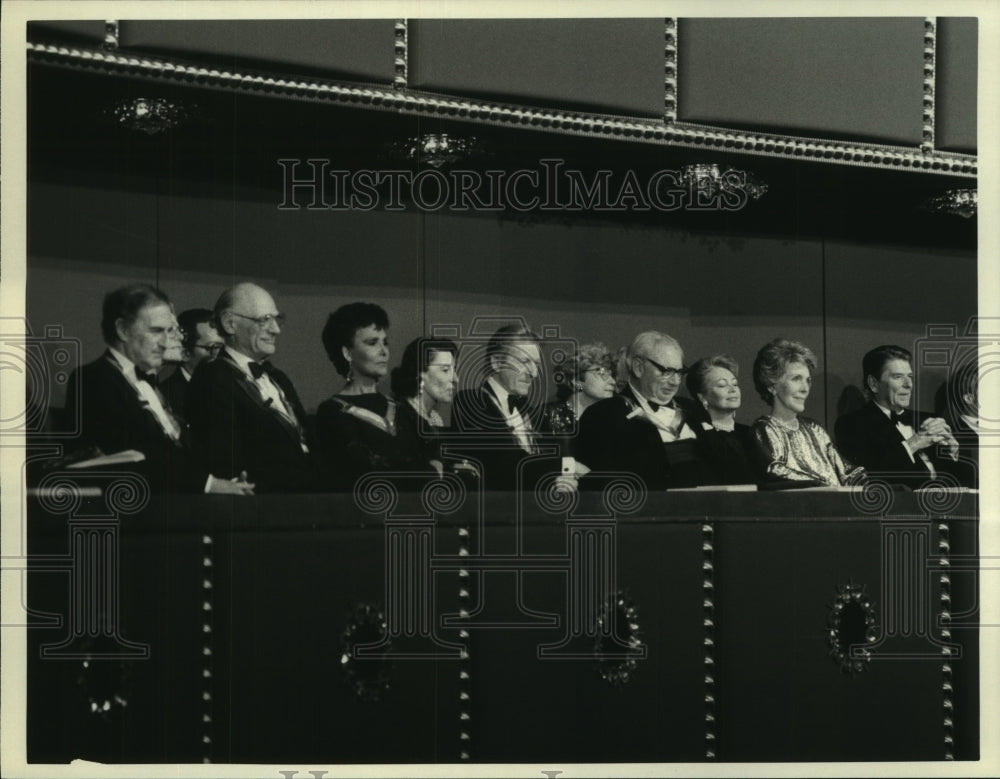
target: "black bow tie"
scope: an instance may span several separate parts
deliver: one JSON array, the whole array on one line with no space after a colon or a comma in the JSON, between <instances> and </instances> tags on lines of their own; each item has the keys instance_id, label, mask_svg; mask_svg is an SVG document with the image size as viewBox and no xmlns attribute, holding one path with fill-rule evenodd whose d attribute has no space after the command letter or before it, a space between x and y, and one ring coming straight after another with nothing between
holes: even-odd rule
<instances>
[{"instance_id":1,"label":"black bow tie","mask_svg":"<svg viewBox=\"0 0 1000 779\"><path fill-rule=\"evenodd\" d=\"M270 365L266 363L261 363L253 361L249 361L248 366L251 374L255 380L259 379L264 373L269 373L271 369Z\"/></svg>"},{"instance_id":2,"label":"black bow tie","mask_svg":"<svg viewBox=\"0 0 1000 779\"><path fill-rule=\"evenodd\" d=\"M135 368L135 374L138 381L146 381L153 389L157 389L158 382L157 377L155 372L147 374L141 371L137 365Z\"/></svg>"},{"instance_id":3,"label":"black bow tie","mask_svg":"<svg viewBox=\"0 0 1000 779\"><path fill-rule=\"evenodd\" d=\"M891 412L891 420L893 425L904 424L902 425L912 426L913 418L912 411L907 410L898 413L896 412Z\"/></svg>"},{"instance_id":4,"label":"black bow tie","mask_svg":"<svg viewBox=\"0 0 1000 779\"><path fill-rule=\"evenodd\" d=\"M516 396L512 394L509 394L507 399L508 413L512 415L515 410L521 411L526 407L527 401L527 396Z\"/></svg>"}]
</instances>

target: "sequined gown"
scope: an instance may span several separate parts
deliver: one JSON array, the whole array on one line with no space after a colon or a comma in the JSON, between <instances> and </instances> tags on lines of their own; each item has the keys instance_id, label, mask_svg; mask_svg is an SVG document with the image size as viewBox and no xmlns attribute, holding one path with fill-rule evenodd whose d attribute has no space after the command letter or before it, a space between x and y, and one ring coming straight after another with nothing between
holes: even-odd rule
<instances>
[{"instance_id":1,"label":"sequined gown","mask_svg":"<svg viewBox=\"0 0 1000 779\"><path fill-rule=\"evenodd\" d=\"M818 481L827 486L839 486L854 483L863 478L864 472L862 468L856 468L842 458L824 428L817 422L806 417L798 417L798 430L790 430L771 416L762 416L752 425L752 434L764 472L769 477L780 479Z\"/></svg>"}]
</instances>

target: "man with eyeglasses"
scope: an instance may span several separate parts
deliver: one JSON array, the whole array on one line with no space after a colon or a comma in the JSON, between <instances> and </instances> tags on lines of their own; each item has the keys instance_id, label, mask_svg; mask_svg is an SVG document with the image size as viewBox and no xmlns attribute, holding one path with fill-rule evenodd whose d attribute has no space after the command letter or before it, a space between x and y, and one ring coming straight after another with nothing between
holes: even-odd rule
<instances>
[{"instance_id":1,"label":"man with eyeglasses","mask_svg":"<svg viewBox=\"0 0 1000 779\"><path fill-rule=\"evenodd\" d=\"M217 327L225 343L217 358L201 364L192 379L187 391L186 410L197 447L214 472L235 475L245 472L260 492L305 491L317 487L312 453L315 449L305 429L306 415L295 389L288 377L271 363L285 317L279 312L271 295L257 284L241 283L224 292L215 305L214 314Z\"/></svg>"},{"instance_id":2,"label":"man with eyeglasses","mask_svg":"<svg viewBox=\"0 0 1000 779\"><path fill-rule=\"evenodd\" d=\"M214 324L214 315L211 310L203 308L194 308L182 312L177 318L181 339L181 349L175 360L175 370L162 380L160 386L172 409L183 414L185 409L187 388L197 366L204 361L214 359L225 345ZM168 355L166 361L171 361Z\"/></svg>"},{"instance_id":3,"label":"man with eyeglasses","mask_svg":"<svg viewBox=\"0 0 1000 779\"><path fill-rule=\"evenodd\" d=\"M509 490L518 487L518 466L523 458L538 451L536 436L539 411L539 404L530 404L529 399L541 371L541 358L538 336L520 323L499 328L488 341L485 353L485 379L480 387L458 391L452 409L452 426L460 434L459 441L472 444L476 449L468 452L483 465L483 487L490 490ZM474 373L476 369L466 365L465 371Z\"/></svg>"},{"instance_id":4,"label":"man with eyeglasses","mask_svg":"<svg viewBox=\"0 0 1000 779\"><path fill-rule=\"evenodd\" d=\"M693 424L690 402L676 396L684 378L683 352L678 342L666 333L647 331L636 336L626 353L627 384L620 394L593 404L581 417L578 437L577 460L591 471L633 473L641 478L649 490L697 486L706 482L705 455L698 431L701 426Z\"/></svg>"},{"instance_id":5,"label":"man with eyeglasses","mask_svg":"<svg viewBox=\"0 0 1000 779\"><path fill-rule=\"evenodd\" d=\"M101 331L108 348L99 359L80 368L78 377L70 381L66 409L67 417L78 419L82 446L95 446L108 455L130 450L141 451L144 461L128 467L145 476L153 492L175 492L198 491L235 494L251 494L254 486L238 478L231 480L217 478L194 456L186 423L170 406L158 386L157 373L179 333L169 299L161 290L146 284L133 284L108 293L103 302Z\"/></svg>"}]
</instances>

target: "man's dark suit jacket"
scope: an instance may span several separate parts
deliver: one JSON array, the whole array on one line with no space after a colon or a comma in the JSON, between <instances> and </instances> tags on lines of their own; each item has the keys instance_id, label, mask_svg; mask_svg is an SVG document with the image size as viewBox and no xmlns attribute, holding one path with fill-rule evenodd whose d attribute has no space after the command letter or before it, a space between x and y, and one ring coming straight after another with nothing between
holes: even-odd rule
<instances>
[{"instance_id":1,"label":"man's dark suit jacket","mask_svg":"<svg viewBox=\"0 0 1000 779\"><path fill-rule=\"evenodd\" d=\"M533 456L521 448L515 432L498 407L496 397L489 385L485 384L477 389L458 391L453 404L451 422L453 432L448 448L471 460L478 459L484 468L483 487L489 490L512 490L518 487L530 489L545 471L558 471L559 466L554 456L545 462L533 462L522 470L520 485L518 481L518 471L524 458ZM524 408L520 412L534 431L538 430L541 410L536 408ZM539 440L536 432L532 437L535 442Z\"/></svg>"},{"instance_id":2,"label":"man's dark suit jacket","mask_svg":"<svg viewBox=\"0 0 1000 779\"><path fill-rule=\"evenodd\" d=\"M959 460L956 464L953 471L961 486L977 489L979 488L979 435L957 414L948 414L944 417L959 445Z\"/></svg>"},{"instance_id":3,"label":"man's dark suit jacket","mask_svg":"<svg viewBox=\"0 0 1000 779\"><path fill-rule=\"evenodd\" d=\"M649 491L658 491L679 486L695 486L688 484L678 484L671 477L670 461L657 427L640 416L629 419L629 414L640 407L631 386L627 386L620 394L593 404L580 416L577 446L578 459L593 471L608 471L632 473L642 479ZM696 433L695 447L700 457L705 458L705 446L699 424L689 401L683 398L674 398L674 405L684 411L687 423ZM707 472L704 479L695 479L700 483L709 483Z\"/></svg>"},{"instance_id":4,"label":"man's dark suit jacket","mask_svg":"<svg viewBox=\"0 0 1000 779\"><path fill-rule=\"evenodd\" d=\"M931 482L931 473L917 453L912 461L903 445L904 437L890 419L875 403L871 401L861 408L840 416L835 425L835 437L837 447L842 456L853 464L863 466L871 477L893 484L916 489ZM922 450L940 474L952 473L955 465L948 456L939 456L936 445ZM918 412L914 412L911 426L916 432L924 417Z\"/></svg>"},{"instance_id":5,"label":"man's dark suit jacket","mask_svg":"<svg viewBox=\"0 0 1000 779\"><path fill-rule=\"evenodd\" d=\"M313 458L302 450L300 431L280 414L268 407L256 385L224 351L217 359L200 363L189 383L185 408L195 447L215 476L230 479L246 472L248 481L256 485L255 492L307 491L317 487ZM279 386L302 426L306 424L306 416L293 385L284 373L272 367L268 371L271 380ZM315 451L313 441L307 441L310 451Z\"/></svg>"},{"instance_id":6,"label":"man's dark suit jacket","mask_svg":"<svg viewBox=\"0 0 1000 779\"><path fill-rule=\"evenodd\" d=\"M185 401L187 389L189 383L182 373L180 366L177 366L171 374L159 382L159 388L174 412L181 415L185 413L186 402Z\"/></svg>"},{"instance_id":7,"label":"man's dark suit jacket","mask_svg":"<svg viewBox=\"0 0 1000 779\"><path fill-rule=\"evenodd\" d=\"M142 399L117 366L110 352L106 352L101 358L79 368L79 379L70 379L66 405L66 416L68 420L78 419L81 431L80 446L97 446L107 455L130 449L141 451L146 457L145 463L114 467L132 470L145 475L154 491L203 491L208 473L201 462L197 461L189 445L189 433L182 418L176 418L182 429L181 438L176 443L166 435L153 413L144 407ZM75 394L78 385L80 395Z\"/></svg>"}]
</instances>

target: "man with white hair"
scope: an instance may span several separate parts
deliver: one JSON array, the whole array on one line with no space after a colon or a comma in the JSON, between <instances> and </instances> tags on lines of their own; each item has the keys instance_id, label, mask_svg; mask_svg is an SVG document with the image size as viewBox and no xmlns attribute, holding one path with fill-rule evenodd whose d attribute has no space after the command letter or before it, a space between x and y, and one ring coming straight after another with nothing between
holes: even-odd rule
<instances>
[{"instance_id":1,"label":"man with white hair","mask_svg":"<svg viewBox=\"0 0 1000 779\"><path fill-rule=\"evenodd\" d=\"M702 427L694 422L689 403L676 397L685 373L682 347L673 337L659 331L647 331L636 336L621 362L628 382L619 395L594 403L581 417L576 459L591 471L634 473L641 478L649 490L696 486L707 482L698 430Z\"/></svg>"},{"instance_id":2,"label":"man with white hair","mask_svg":"<svg viewBox=\"0 0 1000 779\"><path fill-rule=\"evenodd\" d=\"M237 476L244 473L260 492L309 490L315 486L311 446L304 427L305 413L294 387L286 375L271 364L285 317L278 311L271 295L257 284L241 283L223 293L215 305L217 328L226 343L216 360L199 365L187 391L186 409L196 446L215 473Z\"/></svg>"}]
</instances>

